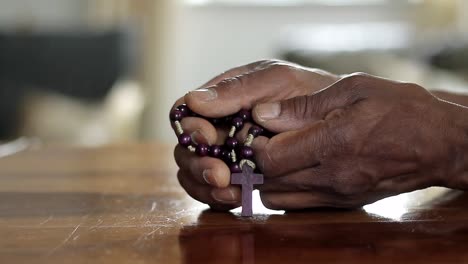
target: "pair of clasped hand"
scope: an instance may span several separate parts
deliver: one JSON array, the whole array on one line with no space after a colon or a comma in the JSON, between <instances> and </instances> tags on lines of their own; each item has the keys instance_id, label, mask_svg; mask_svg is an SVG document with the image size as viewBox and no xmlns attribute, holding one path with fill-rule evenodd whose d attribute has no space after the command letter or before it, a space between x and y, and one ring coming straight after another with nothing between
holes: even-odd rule
<instances>
[{"instance_id":1,"label":"pair of clasped hand","mask_svg":"<svg viewBox=\"0 0 468 264\"><path fill-rule=\"evenodd\" d=\"M355 208L382 198L431 186L443 186L463 189L464 159L467 142L465 108L439 99L423 88L415 84L398 82L359 73L340 76L282 61L266 60L238 67L225 72L211 80L201 88L190 92L175 102L174 107L185 103L194 111L206 117L218 118L235 113L241 109L251 109L254 121L276 135L270 138L259 136L253 143L256 163L264 174L264 184L258 186L262 201L267 208L291 210L319 207ZM239 186L230 185L230 172L228 166L221 160L209 157L200 157L177 145L174 153L176 162L180 168L178 175L179 182L191 197L218 210L227 210L240 206L241 191ZM228 132L216 128L205 119L198 117L189 117L182 120L182 127L197 143L218 144L224 142ZM238 135L240 139L245 137L250 126L246 125Z\"/></svg>"}]
</instances>

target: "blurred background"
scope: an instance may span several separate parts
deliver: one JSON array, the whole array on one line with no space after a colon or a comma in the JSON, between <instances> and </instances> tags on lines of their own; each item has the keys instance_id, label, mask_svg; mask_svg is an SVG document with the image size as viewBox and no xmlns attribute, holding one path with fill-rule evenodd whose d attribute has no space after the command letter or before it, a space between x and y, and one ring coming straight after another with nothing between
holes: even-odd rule
<instances>
[{"instance_id":1,"label":"blurred background","mask_svg":"<svg viewBox=\"0 0 468 264\"><path fill-rule=\"evenodd\" d=\"M169 109L175 100L190 90L198 87L215 75L232 67L266 58L284 59L338 73L362 71L390 78L418 83L427 88L460 92L468 92L468 1L459 0L181 0L0 0L0 141L23 145L33 140L42 144L70 144L95 145L119 142L146 141L175 142L167 117Z\"/></svg>"}]
</instances>

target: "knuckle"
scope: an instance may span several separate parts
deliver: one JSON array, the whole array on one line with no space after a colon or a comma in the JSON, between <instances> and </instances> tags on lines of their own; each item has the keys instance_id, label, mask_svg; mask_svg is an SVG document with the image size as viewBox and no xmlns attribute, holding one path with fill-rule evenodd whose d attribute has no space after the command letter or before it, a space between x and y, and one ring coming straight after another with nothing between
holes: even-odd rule
<instances>
[{"instance_id":1,"label":"knuckle","mask_svg":"<svg viewBox=\"0 0 468 264\"><path fill-rule=\"evenodd\" d=\"M287 63L280 61L276 61L271 64L268 68L268 69L273 76L281 76L281 79L285 80L290 83L296 83L299 78L298 74L299 74L300 71L295 67Z\"/></svg>"},{"instance_id":2,"label":"knuckle","mask_svg":"<svg viewBox=\"0 0 468 264\"><path fill-rule=\"evenodd\" d=\"M248 90L248 84L251 77L252 77L250 73L246 73L244 74L238 75L233 77L227 78L223 80L216 85L216 90L219 92L229 94L236 94L240 96L245 96L247 88Z\"/></svg>"},{"instance_id":3,"label":"knuckle","mask_svg":"<svg viewBox=\"0 0 468 264\"><path fill-rule=\"evenodd\" d=\"M275 63L275 60L268 59L265 59L257 61L257 68L260 69L261 69L274 63Z\"/></svg>"},{"instance_id":4,"label":"knuckle","mask_svg":"<svg viewBox=\"0 0 468 264\"><path fill-rule=\"evenodd\" d=\"M407 94L411 94L416 97L421 98L426 98L435 99L435 98L429 91L425 89L421 86L417 84L408 82L403 82L399 84L399 85L401 89L407 92L410 92Z\"/></svg>"},{"instance_id":5,"label":"knuckle","mask_svg":"<svg viewBox=\"0 0 468 264\"><path fill-rule=\"evenodd\" d=\"M231 78L226 78L219 82L216 86L217 87L220 89L225 89L234 88L242 85L243 81L241 75L237 75L239 76L229 77Z\"/></svg>"},{"instance_id":6,"label":"knuckle","mask_svg":"<svg viewBox=\"0 0 468 264\"><path fill-rule=\"evenodd\" d=\"M360 81L365 80L371 78L371 75L363 72L354 72L344 77L344 79Z\"/></svg>"},{"instance_id":7,"label":"knuckle","mask_svg":"<svg viewBox=\"0 0 468 264\"><path fill-rule=\"evenodd\" d=\"M253 64L254 66L251 70L253 71L257 71L267 69L269 68L273 65L281 63L285 63L283 61L275 59L264 59L258 61Z\"/></svg>"},{"instance_id":8,"label":"knuckle","mask_svg":"<svg viewBox=\"0 0 468 264\"><path fill-rule=\"evenodd\" d=\"M357 72L344 77L334 85L330 91L332 97L341 98L347 104L353 104L362 99L368 97L370 90L368 89L373 86L370 82L374 77L368 74L360 72Z\"/></svg>"},{"instance_id":9,"label":"knuckle","mask_svg":"<svg viewBox=\"0 0 468 264\"><path fill-rule=\"evenodd\" d=\"M345 87L350 88L360 88L365 84L368 82L371 77L370 75L362 72L357 72L349 75L348 75L342 79L341 78L341 82Z\"/></svg>"}]
</instances>

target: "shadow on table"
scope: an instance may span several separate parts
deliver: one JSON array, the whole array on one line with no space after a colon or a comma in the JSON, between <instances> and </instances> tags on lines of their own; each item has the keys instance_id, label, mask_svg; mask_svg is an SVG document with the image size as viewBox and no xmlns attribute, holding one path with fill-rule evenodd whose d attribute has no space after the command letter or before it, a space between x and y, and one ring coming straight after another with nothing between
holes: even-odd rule
<instances>
[{"instance_id":1,"label":"shadow on table","mask_svg":"<svg viewBox=\"0 0 468 264\"><path fill-rule=\"evenodd\" d=\"M468 215L466 208L468 204L468 192L458 195L448 192L441 198L441 202L422 209L418 207L407 210L412 216L399 221L377 217L362 210L334 210L326 209L291 212L281 215L259 216L249 219L242 218L235 214L218 213L208 210L201 213L196 224L184 227L178 237L184 263L308 263L315 262L366 263L405 262L411 260L412 263L422 262L429 263L433 262L446 263L451 261L459 263L468 261Z\"/></svg>"}]
</instances>

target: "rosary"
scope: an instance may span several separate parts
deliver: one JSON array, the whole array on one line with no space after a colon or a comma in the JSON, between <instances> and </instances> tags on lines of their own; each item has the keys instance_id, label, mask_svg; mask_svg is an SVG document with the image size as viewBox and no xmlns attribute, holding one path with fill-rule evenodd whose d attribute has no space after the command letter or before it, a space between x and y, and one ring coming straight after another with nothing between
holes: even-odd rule
<instances>
[{"instance_id":1,"label":"rosary","mask_svg":"<svg viewBox=\"0 0 468 264\"><path fill-rule=\"evenodd\" d=\"M254 152L251 146L254 138L262 134L264 130L259 126L254 124L249 128L247 137L243 143L240 143L235 137L236 132L240 131L246 122L253 122L250 111L244 109L233 115L222 118L214 118L208 119L215 127L226 126L230 127L229 133L224 145L209 145L201 143L195 145L192 141L191 136L183 131L180 121L185 117L191 116L196 117L203 117L192 111L184 103L171 111L170 115L170 119L174 124L178 137L178 141L181 146L185 147L191 152L195 153L200 156L208 156L221 159L228 165L231 172L231 184L241 185L242 191L242 216L252 216L252 197L253 185L263 184L263 175L254 173L256 166L253 160Z\"/></svg>"}]
</instances>

